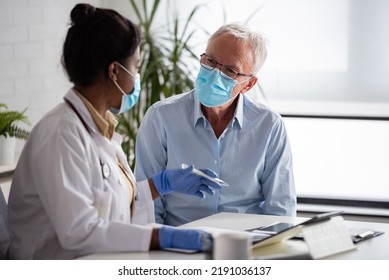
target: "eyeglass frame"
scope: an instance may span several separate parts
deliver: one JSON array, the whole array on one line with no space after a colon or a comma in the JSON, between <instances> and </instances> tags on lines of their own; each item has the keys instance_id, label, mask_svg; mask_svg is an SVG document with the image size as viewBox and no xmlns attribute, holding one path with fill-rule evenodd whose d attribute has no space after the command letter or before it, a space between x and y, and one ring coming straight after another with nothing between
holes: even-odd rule
<instances>
[{"instance_id":1,"label":"eyeglass frame","mask_svg":"<svg viewBox=\"0 0 389 280\"><path fill-rule=\"evenodd\" d=\"M224 76L231 79L235 80L238 76L248 77L252 77L255 75L251 74L244 74L237 71L229 66L223 64L219 62L215 59L205 53L204 53L200 55L200 64L211 70L215 69L219 64L220 66L220 73ZM215 65L213 66L203 63L202 62L204 55L207 59L215 61ZM235 77L231 77L228 75L222 70L223 68L235 74Z\"/></svg>"}]
</instances>

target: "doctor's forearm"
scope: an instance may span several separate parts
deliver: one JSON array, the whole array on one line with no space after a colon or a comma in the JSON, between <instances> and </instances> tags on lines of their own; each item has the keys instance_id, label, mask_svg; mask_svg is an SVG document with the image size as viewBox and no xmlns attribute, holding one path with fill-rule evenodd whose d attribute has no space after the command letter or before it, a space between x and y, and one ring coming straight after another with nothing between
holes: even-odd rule
<instances>
[{"instance_id":1,"label":"doctor's forearm","mask_svg":"<svg viewBox=\"0 0 389 280\"><path fill-rule=\"evenodd\" d=\"M154 200L160 197L160 195L157 190L152 179L149 179L148 182L150 189L152 197L153 201Z\"/></svg>"},{"instance_id":2,"label":"doctor's forearm","mask_svg":"<svg viewBox=\"0 0 389 280\"><path fill-rule=\"evenodd\" d=\"M150 250L155 250L160 248L159 239L159 230L160 229L157 228L153 229L152 234L152 235L150 243Z\"/></svg>"}]
</instances>

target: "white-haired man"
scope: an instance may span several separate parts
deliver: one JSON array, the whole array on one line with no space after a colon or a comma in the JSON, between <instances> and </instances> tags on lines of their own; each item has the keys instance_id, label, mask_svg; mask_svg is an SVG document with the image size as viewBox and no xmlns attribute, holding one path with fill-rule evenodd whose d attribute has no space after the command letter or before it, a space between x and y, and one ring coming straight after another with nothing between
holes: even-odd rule
<instances>
[{"instance_id":1,"label":"white-haired man","mask_svg":"<svg viewBox=\"0 0 389 280\"><path fill-rule=\"evenodd\" d=\"M196 80L196 88L189 92L173 96L157 103L150 107L139 129L137 139L135 174L138 180L142 180L164 169L179 168L182 163L193 164L198 168L209 168L216 172L222 180L226 181L230 186L216 191L216 195L199 198L175 193L166 195L155 203L156 222L177 226L219 212L235 212L294 216L296 212L296 204L291 151L285 127L280 115L263 105L255 102L245 95L257 82L257 74L263 64L267 54L266 46L263 38L259 33L250 31L247 26L237 23L223 25L210 37L205 52L200 57L200 70Z\"/></svg>"}]
</instances>

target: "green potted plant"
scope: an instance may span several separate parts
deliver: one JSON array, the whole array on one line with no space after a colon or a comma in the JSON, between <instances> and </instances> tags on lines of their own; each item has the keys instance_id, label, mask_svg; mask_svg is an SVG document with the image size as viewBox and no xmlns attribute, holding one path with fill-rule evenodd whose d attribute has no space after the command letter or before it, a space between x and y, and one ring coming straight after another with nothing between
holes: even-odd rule
<instances>
[{"instance_id":1,"label":"green potted plant","mask_svg":"<svg viewBox=\"0 0 389 280\"><path fill-rule=\"evenodd\" d=\"M188 17L183 20L179 19L177 10L166 25L153 25L156 14L161 6L159 0L151 1L141 1L129 0L130 4L136 16L142 32L142 38L140 47L141 53L141 65L140 69L141 83L141 91L140 100L132 110L119 116L119 122L117 130L123 137L122 147L127 155L130 165L134 167L134 158L136 134L141 121L147 109L154 103L164 98L190 90L194 87L194 76L196 71L193 70L193 65L198 62L198 56L192 52L192 48L189 43L194 34L199 28L193 28L192 21L194 16L201 5L195 6L190 12ZM168 5L167 9L170 15L175 8Z\"/></svg>"},{"instance_id":2,"label":"green potted plant","mask_svg":"<svg viewBox=\"0 0 389 280\"><path fill-rule=\"evenodd\" d=\"M16 139L20 139L24 140L28 139L29 131L19 126L18 123L20 122L30 125L29 121L25 113L26 109L22 111L14 111L8 110L8 106L4 103L0 103L0 165L5 165L14 163Z\"/></svg>"}]
</instances>

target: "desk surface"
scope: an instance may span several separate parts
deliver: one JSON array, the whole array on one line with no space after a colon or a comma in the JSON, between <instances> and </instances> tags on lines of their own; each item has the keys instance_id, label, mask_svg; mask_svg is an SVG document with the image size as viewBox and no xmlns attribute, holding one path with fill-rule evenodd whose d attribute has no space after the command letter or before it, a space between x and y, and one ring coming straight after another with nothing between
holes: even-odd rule
<instances>
[{"instance_id":1,"label":"desk surface","mask_svg":"<svg viewBox=\"0 0 389 280\"><path fill-rule=\"evenodd\" d=\"M280 222L299 223L307 219L299 217L288 217L272 216L251 214L229 213L219 213L184 225L183 224L182 228L207 227L219 228L231 230L244 230L270 224L276 222ZM352 260L371 260L382 259L389 260L389 252L388 248L389 240L389 223L377 223L350 221L346 221L346 226L350 229L369 229L386 232L383 235L358 243L356 249L325 258L337 260L343 259ZM108 253L94 254L82 257L79 259L128 259L147 260L170 259L185 259L200 260L209 259L209 255L204 253L192 254L186 254L163 251L152 251L150 252L120 253Z\"/></svg>"}]
</instances>

